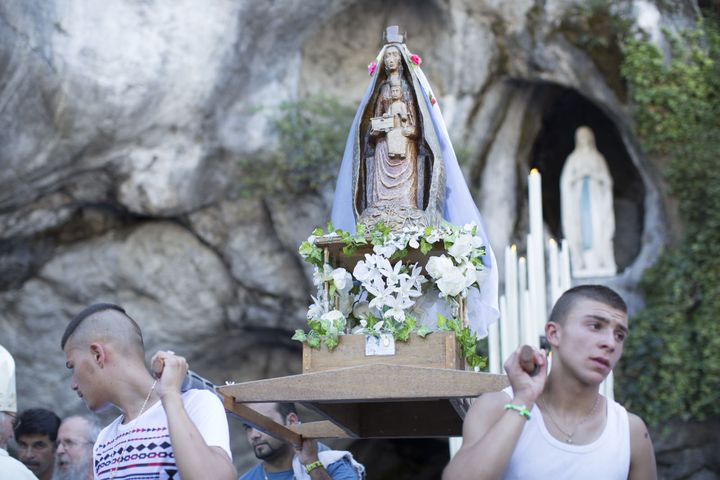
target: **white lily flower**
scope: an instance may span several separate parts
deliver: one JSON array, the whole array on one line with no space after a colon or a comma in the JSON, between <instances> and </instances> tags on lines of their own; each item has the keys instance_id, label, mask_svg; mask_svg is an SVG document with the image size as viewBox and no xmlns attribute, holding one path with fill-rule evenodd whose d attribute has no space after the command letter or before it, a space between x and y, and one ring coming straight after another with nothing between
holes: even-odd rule
<instances>
[{"instance_id":1,"label":"white lily flower","mask_svg":"<svg viewBox=\"0 0 720 480\"><path fill-rule=\"evenodd\" d=\"M386 260L381 267L379 265L379 272L386 278L386 282L388 286L397 286L402 276L408 276L400 272L403 266L402 261L397 261L394 267L390 265L389 261Z\"/></svg>"},{"instance_id":2,"label":"white lily flower","mask_svg":"<svg viewBox=\"0 0 720 480\"><path fill-rule=\"evenodd\" d=\"M367 289L368 293L372 294L375 298L370 301L369 305L370 309L375 308L382 310L385 305L395 297L393 297L394 289L391 287L384 286L384 282L379 282L372 285Z\"/></svg>"},{"instance_id":3,"label":"white lily flower","mask_svg":"<svg viewBox=\"0 0 720 480\"><path fill-rule=\"evenodd\" d=\"M400 279L399 285L396 290L397 294L403 297L409 298L412 297L418 297L422 295L422 291L421 291L417 281L414 281L412 277L406 275L404 278ZM425 279L422 277L418 277L420 278Z\"/></svg>"}]
</instances>

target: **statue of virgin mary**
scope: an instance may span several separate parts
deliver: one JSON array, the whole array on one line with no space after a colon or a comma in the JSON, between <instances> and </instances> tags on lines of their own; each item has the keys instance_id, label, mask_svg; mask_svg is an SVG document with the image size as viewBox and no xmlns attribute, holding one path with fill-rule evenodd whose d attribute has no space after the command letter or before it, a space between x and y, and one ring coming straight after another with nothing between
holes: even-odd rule
<instances>
[{"instance_id":1,"label":"statue of virgin mary","mask_svg":"<svg viewBox=\"0 0 720 480\"><path fill-rule=\"evenodd\" d=\"M397 26L390 26L385 33L385 43L374 61L368 67L371 79L358 108L347 140L334 195L331 219L334 227L354 233L358 223L370 227L380 221L396 230L408 227L438 226L445 222L457 225L476 224L477 234L487 248L483 263L489 273L479 291L472 289L468 301L468 321L480 337L486 334L487 326L498 318L498 278L496 261L485 232L482 219L459 167L438 103L420 66L420 58L409 51ZM401 134L406 137L404 154L392 154L393 149L388 144L388 135L396 126L394 111L406 112ZM398 85L402 87L402 98L393 99L392 90ZM395 102L400 101L405 105L399 109Z\"/></svg>"}]
</instances>

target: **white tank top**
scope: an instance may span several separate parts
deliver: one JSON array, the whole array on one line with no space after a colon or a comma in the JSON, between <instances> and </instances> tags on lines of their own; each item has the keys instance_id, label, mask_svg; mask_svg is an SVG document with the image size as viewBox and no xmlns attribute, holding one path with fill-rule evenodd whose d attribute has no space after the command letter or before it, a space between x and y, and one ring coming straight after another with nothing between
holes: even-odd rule
<instances>
[{"instance_id":1,"label":"white tank top","mask_svg":"<svg viewBox=\"0 0 720 480\"><path fill-rule=\"evenodd\" d=\"M599 438L589 444L583 445L568 444L554 438L547 429L540 409L535 404L531 411L531 420L527 421L503 477L504 480L550 479L557 480L570 479L574 480L593 479L611 480L615 479L624 480L628 478L630 463L630 439L628 415L624 407L612 400L607 400L607 423ZM512 397L512 390L508 388L503 391Z\"/></svg>"}]
</instances>

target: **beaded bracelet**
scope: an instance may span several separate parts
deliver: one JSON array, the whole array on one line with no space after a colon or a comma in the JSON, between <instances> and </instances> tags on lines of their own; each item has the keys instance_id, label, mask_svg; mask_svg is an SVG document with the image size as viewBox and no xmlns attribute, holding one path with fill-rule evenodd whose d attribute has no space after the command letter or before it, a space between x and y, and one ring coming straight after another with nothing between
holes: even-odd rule
<instances>
[{"instance_id":1,"label":"beaded bracelet","mask_svg":"<svg viewBox=\"0 0 720 480\"><path fill-rule=\"evenodd\" d=\"M322 462L318 460L309 464L305 465L305 469L308 474L314 470L323 466Z\"/></svg>"},{"instance_id":2,"label":"beaded bracelet","mask_svg":"<svg viewBox=\"0 0 720 480\"><path fill-rule=\"evenodd\" d=\"M506 410L511 410L515 411L520 415L524 417L528 420L532 419L531 418L531 415L529 410L527 409L525 405L517 405L509 403L504 406L505 411Z\"/></svg>"}]
</instances>

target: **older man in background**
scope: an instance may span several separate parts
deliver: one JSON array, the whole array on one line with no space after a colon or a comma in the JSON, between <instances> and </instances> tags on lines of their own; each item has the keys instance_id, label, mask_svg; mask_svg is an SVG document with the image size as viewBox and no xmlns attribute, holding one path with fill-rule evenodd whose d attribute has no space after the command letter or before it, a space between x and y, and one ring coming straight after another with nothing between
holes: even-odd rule
<instances>
[{"instance_id":1,"label":"older man in background","mask_svg":"<svg viewBox=\"0 0 720 480\"><path fill-rule=\"evenodd\" d=\"M61 420L54 412L43 408L33 408L24 411L19 415L15 426L14 433L17 444L18 459L41 480L51 480L53 476L55 460L55 444Z\"/></svg>"},{"instance_id":2,"label":"older man in background","mask_svg":"<svg viewBox=\"0 0 720 480\"><path fill-rule=\"evenodd\" d=\"M56 456L57 463L53 480L94 480L92 458L93 446L101 429L100 425L94 416L76 415L65 418L62 422L58 432Z\"/></svg>"},{"instance_id":3,"label":"older man in background","mask_svg":"<svg viewBox=\"0 0 720 480\"><path fill-rule=\"evenodd\" d=\"M23 480L37 480L33 473L29 470L20 462L9 456L7 449L7 443L13 436L13 425L15 420L17 408L15 382L15 366L13 358L5 348L0 345L0 478L4 479Z\"/></svg>"}]
</instances>

